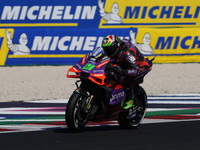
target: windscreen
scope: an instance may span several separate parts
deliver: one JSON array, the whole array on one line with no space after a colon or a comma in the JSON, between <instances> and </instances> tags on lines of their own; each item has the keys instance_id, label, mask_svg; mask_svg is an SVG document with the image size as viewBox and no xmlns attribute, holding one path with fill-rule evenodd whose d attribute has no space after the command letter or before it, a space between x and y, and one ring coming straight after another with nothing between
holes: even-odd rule
<instances>
[{"instance_id":1,"label":"windscreen","mask_svg":"<svg viewBox=\"0 0 200 150\"><path fill-rule=\"evenodd\" d=\"M91 56L92 56L98 60L99 59L100 59L105 55L102 48L100 47L96 47L96 49L92 52Z\"/></svg>"}]
</instances>

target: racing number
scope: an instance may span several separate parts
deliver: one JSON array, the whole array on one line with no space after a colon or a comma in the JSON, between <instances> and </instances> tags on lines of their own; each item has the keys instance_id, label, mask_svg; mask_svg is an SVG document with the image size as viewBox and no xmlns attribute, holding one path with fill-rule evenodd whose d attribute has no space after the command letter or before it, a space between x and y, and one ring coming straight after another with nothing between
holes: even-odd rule
<instances>
[{"instance_id":1,"label":"racing number","mask_svg":"<svg viewBox=\"0 0 200 150\"><path fill-rule=\"evenodd\" d=\"M93 69L93 68L96 66L89 63L88 63L81 69L85 70L89 70L89 71Z\"/></svg>"}]
</instances>

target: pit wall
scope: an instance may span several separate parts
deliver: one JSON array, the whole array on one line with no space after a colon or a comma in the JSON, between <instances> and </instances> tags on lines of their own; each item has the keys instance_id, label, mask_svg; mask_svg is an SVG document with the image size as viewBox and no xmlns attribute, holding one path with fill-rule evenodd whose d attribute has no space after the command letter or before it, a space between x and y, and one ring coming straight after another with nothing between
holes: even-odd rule
<instances>
[{"instance_id":1,"label":"pit wall","mask_svg":"<svg viewBox=\"0 0 200 150\"><path fill-rule=\"evenodd\" d=\"M114 34L122 38L130 39L146 57L156 57L154 63L176 63L199 62L200 48L200 0L189 1L175 0L162 1L158 0L141 0L143 1L129 0L124 1L118 0L95 0L80 1L82 0L70 1L63 0L57 1L51 1L45 0L41 1L7 0L1 2L0 9L0 66L25 65L70 65L75 63L79 60L86 54L92 51L101 44L102 38L109 34Z\"/></svg>"}]
</instances>

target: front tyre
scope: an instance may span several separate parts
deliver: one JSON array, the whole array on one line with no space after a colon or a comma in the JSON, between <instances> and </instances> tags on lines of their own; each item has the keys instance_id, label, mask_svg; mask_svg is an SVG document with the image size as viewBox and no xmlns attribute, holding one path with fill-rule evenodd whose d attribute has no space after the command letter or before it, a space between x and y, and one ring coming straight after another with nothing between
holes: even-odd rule
<instances>
[{"instance_id":1,"label":"front tyre","mask_svg":"<svg viewBox=\"0 0 200 150\"><path fill-rule=\"evenodd\" d=\"M134 117L128 118L127 114L124 114L122 111L119 117L118 122L121 127L125 129L132 129L137 128L144 118L144 117L146 113L147 102L147 98L146 93L142 87L139 86L134 89L136 99L137 99L136 105L137 109Z\"/></svg>"},{"instance_id":2,"label":"front tyre","mask_svg":"<svg viewBox=\"0 0 200 150\"><path fill-rule=\"evenodd\" d=\"M66 124L70 130L71 129L73 131L81 131L88 121L87 118L87 113L85 111L85 102L87 98L88 97L79 93L74 92L70 98L67 105L66 109L65 118Z\"/></svg>"}]
</instances>

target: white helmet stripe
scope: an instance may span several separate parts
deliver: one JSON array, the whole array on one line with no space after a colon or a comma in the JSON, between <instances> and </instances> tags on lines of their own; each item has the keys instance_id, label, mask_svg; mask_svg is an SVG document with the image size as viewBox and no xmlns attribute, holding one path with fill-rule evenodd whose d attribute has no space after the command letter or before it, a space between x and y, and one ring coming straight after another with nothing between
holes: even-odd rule
<instances>
[{"instance_id":1,"label":"white helmet stripe","mask_svg":"<svg viewBox=\"0 0 200 150\"><path fill-rule=\"evenodd\" d=\"M115 41L115 36L113 34L112 37L113 41Z\"/></svg>"}]
</instances>

